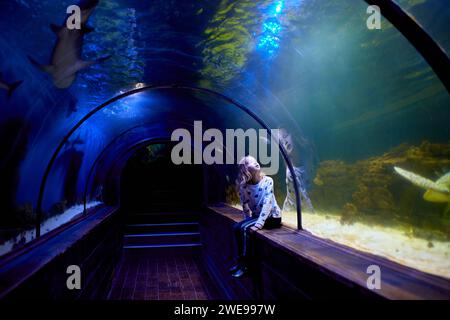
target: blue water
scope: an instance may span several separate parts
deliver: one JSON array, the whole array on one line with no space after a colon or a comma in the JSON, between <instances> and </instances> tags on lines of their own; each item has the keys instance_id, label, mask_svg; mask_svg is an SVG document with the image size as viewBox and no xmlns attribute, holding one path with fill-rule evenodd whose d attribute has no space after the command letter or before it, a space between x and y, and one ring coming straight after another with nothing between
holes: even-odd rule
<instances>
[{"instance_id":1,"label":"blue water","mask_svg":"<svg viewBox=\"0 0 450 320\"><path fill-rule=\"evenodd\" d=\"M423 190L393 174L393 165L402 166L433 181L449 170L450 98L444 86L414 47L382 16L382 30L369 30L366 25L367 5L365 1L277 0L250 1L101 0L87 23L95 30L85 36L82 46L82 60L93 60L107 56L111 58L80 71L68 89L57 89L49 76L30 63L29 56L42 64L48 64L57 38L49 27L50 23L62 25L66 18L65 10L73 1L10 0L0 2L0 81L10 84L21 79L22 83L8 98L6 90L0 88L0 115L1 167L3 190L9 190L1 196L7 212L0 222L3 240L34 225L39 186L50 157L63 136L90 110L109 99L129 90L148 85L182 84L213 89L246 105L273 128L285 128L294 138L293 164L302 170L301 185L304 200L311 198L311 207L342 213L355 205L355 218L369 223L404 224L418 229L415 236L448 239L450 223L443 203L431 203L422 199ZM50 218L82 202L88 173L100 152L119 135L129 130L104 157L104 165L112 163L122 149L146 137L166 135L174 128L201 120L210 127L227 128L256 127L255 122L222 100L200 93L160 90L131 96L114 103L96 114L76 131L57 157L46 186L43 207L45 217ZM450 8L446 0L402 1L398 4L416 19L444 50L450 50L449 24ZM281 204L285 196L285 173L283 165L276 178ZM106 175L99 164L94 180ZM348 179L354 169L362 179ZM376 200L364 200L364 191ZM345 194L335 194L333 190L345 190ZM373 160L371 166L363 162Z\"/></svg>"}]
</instances>

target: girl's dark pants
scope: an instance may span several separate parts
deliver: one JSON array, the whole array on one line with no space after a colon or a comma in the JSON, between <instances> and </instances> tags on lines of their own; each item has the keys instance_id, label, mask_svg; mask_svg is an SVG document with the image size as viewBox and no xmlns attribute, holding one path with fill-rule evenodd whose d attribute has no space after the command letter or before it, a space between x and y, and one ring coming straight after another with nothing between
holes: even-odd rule
<instances>
[{"instance_id":1,"label":"girl's dark pants","mask_svg":"<svg viewBox=\"0 0 450 320\"><path fill-rule=\"evenodd\" d=\"M249 239L250 239L249 234L250 227L256 224L257 218L248 217L242 221L237 223L233 226L233 230L235 235L238 251L238 263L242 264L246 264L248 262L248 258L250 246ZM264 228L267 229L279 228L281 225L281 218L276 218L270 217L265 220Z\"/></svg>"}]
</instances>

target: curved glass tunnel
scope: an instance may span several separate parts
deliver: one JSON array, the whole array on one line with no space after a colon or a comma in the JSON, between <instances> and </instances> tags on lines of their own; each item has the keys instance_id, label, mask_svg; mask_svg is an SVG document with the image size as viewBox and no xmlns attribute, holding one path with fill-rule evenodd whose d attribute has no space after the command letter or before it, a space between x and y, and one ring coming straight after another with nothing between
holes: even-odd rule
<instances>
[{"instance_id":1,"label":"curved glass tunnel","mask_svg":"<svg viewBox=\"0 0 450 320\"><path fill-rule=\"evenodd\" d=\"M0 24L5 31L0 36L0 115L1 167L0 260L7 261L84 221L103 208L117 208L122 225L169 223L199 223L201 217L173 215L173 221L143 221L142 213L180 212L203 213L208 207L223 203L239 212L242 208L235 184L238 157L235 153L231 164L174 165L170 158L175 143L170 140L175 129L185 128L194 136L195 125L201 122L202 130L216 129L224 135L227 129L238 130L280 129L285 143L276 153L278 169L271 173L276 199L282 210L283 227L302 235L306 234L342 249L386 261L410 274L417 273L441 281L449 288L450 255L450 97L448 93L448 58L439 63L439 57L448 57L450 8L446 0L397 1L398 6L435 46L423 51L422 42L404 34L398 14L381 10L380 29L369 29L367 7L379 1L261 0L183 1L83 0L79 3L84 17L82 29L69 31L61 26L67 20L66 9L72 2L22 0L0 2ZM146 244L137 235L152 233L144 229L131 236L129 227L124 227L123 251L130 251ZM185 243L208 247L200 224L200 230L184 231ZM209 141L199 146L192 141L191 152L202 154ZM232 151L224 145L214 152L224 159ZM264 137L259 136L257 150L271 146ZM297 181L295 185L287 182L290 163ZM175 245L177 240L169 239L166 245ZM197 297L212 297L203 291ZM244 154L253 152L247 144ZM176 238L174 230L164 231ZM98 106L104 106L87 118Z\"/></svg>"}]
</instances>

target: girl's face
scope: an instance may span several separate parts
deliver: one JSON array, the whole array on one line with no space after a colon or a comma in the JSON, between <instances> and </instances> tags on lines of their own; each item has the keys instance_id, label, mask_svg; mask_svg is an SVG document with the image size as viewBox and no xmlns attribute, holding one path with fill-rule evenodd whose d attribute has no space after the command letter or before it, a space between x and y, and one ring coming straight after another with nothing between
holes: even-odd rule
<instances>
[{"instance_id":1,"label":"girl's face","mask_svg":"<svg viewBox=\"0 0 450 320\"><path fill-rule=\"evenodd\" d=\"M286 130L282 129L280 131L280 144L282 144L289 155L292 152L293 148L293 142L292 137Z\"/></svg>"},{"instance_id":2,"label":"girl's face","mask_svg":"<svg viewBox=\"0 0 450 320\"><path fill-rule=\"evenodd\" d=\"M259 163L257 162L255 158L251 157L248 157L246 163L246 165L250 173L254 176L255 176L255 174L259 173L261 168L260 167Z\"/></svg>"}]
</instances>

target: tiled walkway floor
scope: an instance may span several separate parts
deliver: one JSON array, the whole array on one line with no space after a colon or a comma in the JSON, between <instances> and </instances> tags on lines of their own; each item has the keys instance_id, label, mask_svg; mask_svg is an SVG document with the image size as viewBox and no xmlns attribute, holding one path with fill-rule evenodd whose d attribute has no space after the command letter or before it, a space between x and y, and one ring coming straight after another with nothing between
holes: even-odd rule
<instances>
[{"instance_id":1,"label":"tiled walkway floor","mask_svg":"<svg viewBox=\"0 0 450 320\"><path fill-rule=\"evenodd\" d=\"M203 270L198 257L192 254L162 255L155 256L150 254L124 254L121 261L116 270L116 274L113 280L112 287L109 295L109 299L118 300L206 300L215 298L214 290L207 275Z\"/></svg>"}]
</instances>

